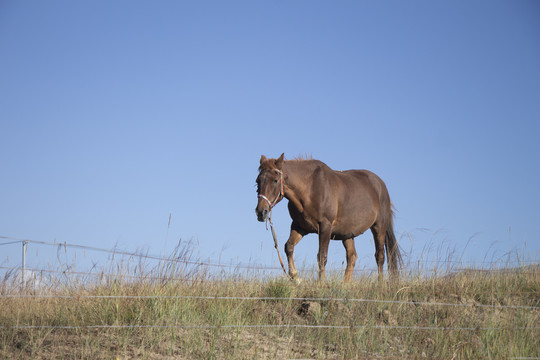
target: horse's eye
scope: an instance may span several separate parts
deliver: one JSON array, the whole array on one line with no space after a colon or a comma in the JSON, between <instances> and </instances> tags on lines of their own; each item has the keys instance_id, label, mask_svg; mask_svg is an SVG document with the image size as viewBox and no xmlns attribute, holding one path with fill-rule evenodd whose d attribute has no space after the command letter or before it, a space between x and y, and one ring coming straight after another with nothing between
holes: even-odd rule
<instances>
[{"instance_id":1,"label":"horse's eye","mask_svg":"<svg viewBox=\"0 0 540 360\"><path fill-rule=\"evenodd\" d=\"M276 179L275 178L273 182L276 183L279 181Z\"/></svg>"}]
</instances>

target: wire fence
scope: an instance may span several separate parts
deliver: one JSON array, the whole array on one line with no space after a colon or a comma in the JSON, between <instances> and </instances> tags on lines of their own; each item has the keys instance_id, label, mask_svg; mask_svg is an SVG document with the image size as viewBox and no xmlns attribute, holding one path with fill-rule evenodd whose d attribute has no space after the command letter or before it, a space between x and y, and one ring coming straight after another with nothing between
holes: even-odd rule
<instances>
[{"instance_id":1,"label":"wire fence","mask_svg":"<svg viewBox=\"0 0 540 360\"><path fill-rule=\"evenodd\" d=\"M128 256L133 258L154 260L162 262L175 263L180 263L186 265L191 265L201 267L215 268L242 269L258 271L281 271L281 267L259 264L252 264L246 265L229 263L231 264L220 263L208 261L199 261L175 257L164 257L159 255L140 252L135 252L116 248L108 249L64 242L50 242L37 240L17 238L6 236L0 236L0 239L12 241L0 243L0 245L9 245L19 243L33 244L51 246L102 252L114 255L119 255ZM491 271L513 271L513 268L493 268L494 262L481 261L441 260L421 260L422 263L427 263L450 267L452 271L459 271L463 270L470 271L486 272ZM377 272L377 268L364 268L360 269L355 269L354 272L374 273ZM519 266L537 265L539 261L531 261L519 260ZM500 265L504 265L510 262L502 260L497 262ZM485 269L476 267L488 265L491 268ZM298 270L305 271L313 270L305 268ZM473 266L470 268L463 268L468 265ZM458 265L458 267L452 267L449 265Z\"/></svg>"},{"instance_id":2,"label":"wire fence","mask_svg":"<svg viewBox=\"0 0 540 360\"><path fill-rule=\"evenodd\" d=\"M438 307L450 307L523 310L537 312L540 308L540 298L532 305L483 304L476 302L455 303L428 301L371 299L363 298L301 297L260 297L238 296L194 295L74 295L27 293L6 293L5 289L0 296L0 300L19 299L135 299L175 300L180 301L191 300L214 301L277 301L364 303ZM43 329L66 330L97 329L133 329L144 328L167 329L232 329L236 328L269 329L356 329L430 331L538 331L540 327L460 327L426 326L372 325L320 325L298 324L230 324L226 325L196 324L174 324L134 324L50 325L26 325L0 326L3 329L22 330ZM115 248L107 249L77 244L50 242L1 236L0 239L9 240L0 245L25 244L32 244L103 252L109 254L127 256L131 258L144 259L202 267L255 270L256 271L281 271L280 267L274 266L258 265L226 264L207 261L195 261L185 258L165 257L147 253L129 251ZM142 272L138 275L117 273L75 271L69 268L61 270L33 268L25 268L25 270L34 274L48 274L64 276L85 276L90 277L158 280L162 281L171 277L161 274L154 276ZM488 272L499 271L515 271L515 269L477 269L463 268L463 270ZM20 267L0 266L0 269L12 272L20 271ZM376 272L376 269L360 269L360 271ZM536 266L530 273L540 274ZM459 261L453 263L463 266L465 262ZM536 261L524 265L539 265ZM493 264L486 262L480 262L475 264Z\"/></svg>"},{"instance_id":3,"label":"wire fence","mask_svg":"<svg viewBox=\"0 0 540 360\"><path fill-rule=\"evenodd\" d=\"M230 264L217 263L201 261L195 261L184 258L180 259L172 257L165 257L157 255L139 252L139 253L121 249L114 248L112 249L108 249L70 243L65 242L61 243L41 241L37 240L12 238L13 237L0 236L0 239L13 240L13 242L7 243L0 243L0 245L6 244L21 243L25 242L26 243L44 245L60 247L95 251L107 253L115 255L122 255L137 258L154 260L200 266L224 268L238 268L268 270L281 270L281 267L276 267L260 265L252 265Z\"/></svg>"},{"instance_id":4,"label":"wire fence","mask_svg":"<svg viewBox=\"0 0 540 360\"><path fill-rule=\"evenodd\" d=\"M187 283L192 283L202 281L199 275L204 274L204 280L217 279L222 275L231 276L231 272L223 272L224 269L233 269L236 275L249 276L260 276L260 272L281 272L281 267L256 264L245 265L239 264L226 264L207 261L193 261L182 252L179 256L165 257L145 252L136 252L116 248L108 249L85 245L44 241L1 236L0 239L5 240L1 245L23 244L23 258L22 267L6 266L0 266L0 270L4 270L4 279L8 273L14 285L18 280L22 286L18 292L31 290L38 292L63 282L68 284L88 282L89 278L95 279L103 284L120 279L125 281L144 282L152 281L165 282L179 279ZM119 267L114 272L112 266L108 270L95 271L95 266L89 271L77 271L71 266L65 264L59 269L26 267L24 258L27 244L32 244L101 252L115 256L120 255L129 257L128 261L139 260L138 267L127 269ZM439 275L450 275L459 273L464 271L491 274L495 272L515 272L517 268L499 268L483 269L462 267L464 263L457 261L447 261L446 270L433 269L428 273ZM146 259L157 261L162 265L166 263L181 265L181 267L171 269L163 266L155 267L149 271L140 264L140 259ZM520 273L540 275L540 267L537 262L521 263L522 266L535 265L530 268L519 268ZM305 276L316 276L315 267L299 269ZM361 273L372 275L377 273L377 269L363 268L365 269L355 269L355 273ZM221 269L222 273L209 275L208 268ZM337 301L362 301L369 302L371 299L345 299ZM450 304L447 306L463 306L463 304ZM412 275L421 273L412 270ZM449 262L459 266L448 266ZM331 299L317 299L322 302ZM310 300L308 299L287 299L291 300ZM488 307L497 305L484 305ZM424 303L414 302L419 305ZM408 302L396 302L404 304Z\"/></svg>"}]
</instances>

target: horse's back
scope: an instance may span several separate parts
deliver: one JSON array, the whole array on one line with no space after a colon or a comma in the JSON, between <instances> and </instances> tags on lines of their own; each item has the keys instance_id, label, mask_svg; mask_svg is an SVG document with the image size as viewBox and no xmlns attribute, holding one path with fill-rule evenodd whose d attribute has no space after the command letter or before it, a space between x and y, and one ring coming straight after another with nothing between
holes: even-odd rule
<instances>
[{"instance_id":1,"label":"horse's back","mask_svg":"<svg viewBox=\"0 0 540 360\"><path fill-rule=\"evenodd\" d=\"M354 170L338 171L334 171L336 181L339 185L347 197L357 193L360 195L378 195L381 189L382 180L374 173L368 170L360 170L352 169Z\"/></svg>"}]
</instances>

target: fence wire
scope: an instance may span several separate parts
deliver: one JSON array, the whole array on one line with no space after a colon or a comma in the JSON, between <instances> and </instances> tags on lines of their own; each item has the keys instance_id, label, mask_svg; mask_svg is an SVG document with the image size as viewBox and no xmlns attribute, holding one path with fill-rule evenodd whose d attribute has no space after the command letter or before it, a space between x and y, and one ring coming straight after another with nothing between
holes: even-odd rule
<instances>
[{"instance_id":1,"label":"fence wire","mask_svg":"<svg viewBox=\"0 0 540 360\"><path fill-rule=\"evenodd\" d=\"M238 301L295 301L318 302L345 302L372 303L395 304L421 306L436 306L459 307L472 307L496 309L516 309L539 310L540 306L513 305L454 303L415 301L352 298L312 297L247 297L196 295L173 295L169 296L159 295L82 295L78 296L72 295L44 295L10 294L0 295L0 298L55 299L150 299L173 300L215 300Z\"/></svg>"},{"instance_id":2,"label":"fence wire","mask_svg":"<svg viewBox=\"0 0 540 360\"><path fill-rule=\"evenodd\" d=\"M53 246L59 247L70 248L103 252L115 255L122 255L131 257L170 262L186 264L191 265L224 268L238 268L259 269L263 270L266 269L279 270L282 269L278 267L260 266L258 265L252 266L236 264L225 264L200 261L196 261L185 259L181 259L168 257L164 257L157 255L145 253L138 253L121 249L107 249L90 246L69 243L65 242L61 243L41 241L28 239L22 239L3 236L0 236L0 239L13 240L15 241L11 243L19 242L20 243L24 242L34 244Z\"/></svg>"},{"instance_id":3,"label":"fence wire","mask_svg":"<svg viewBox=\"0 0 540 360\"><path fill-rule=\"evenodd\" d=\"M1 329L25 330L46 329L80 330L83 329L136 329L145 328L168 329L214 329L257 328L264 329L295 328L318 329L346 329L355 330L362 329L367 330L371 329L390 330L422 330L457 331L514 331L539 330L540 327L519 327L513 328L487 327L449 327L427 326L410 326L388 325L318 325L296 324L265 324L243 325L195 325L172 324L168 325L83 325L73 326L51 325L28 325L0 326Z\"/></svg>"}]
</instances>

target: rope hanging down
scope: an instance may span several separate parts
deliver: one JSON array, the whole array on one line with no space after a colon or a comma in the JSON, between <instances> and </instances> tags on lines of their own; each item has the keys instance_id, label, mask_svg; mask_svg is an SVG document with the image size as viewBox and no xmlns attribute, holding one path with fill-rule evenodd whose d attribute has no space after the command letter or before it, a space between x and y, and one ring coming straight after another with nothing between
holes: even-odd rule
<instances>
[{"instance_id":1,"label":"rope hanging down","mask_svg":"<svg viewBox=\"0 0 540 360\"><path fill-rule=\"evenodd\" d=\"M267 219L267 220L270 224L271 232L273 237L275 248L277 252L280 263L283 270L286 276L289 280L293 280L292 278L287 272L284 266L284 264L282 258L280 254L278 245L277 238L272 221L271 220L271 210L270 213Z\"/></svg>"}]
</instances>

